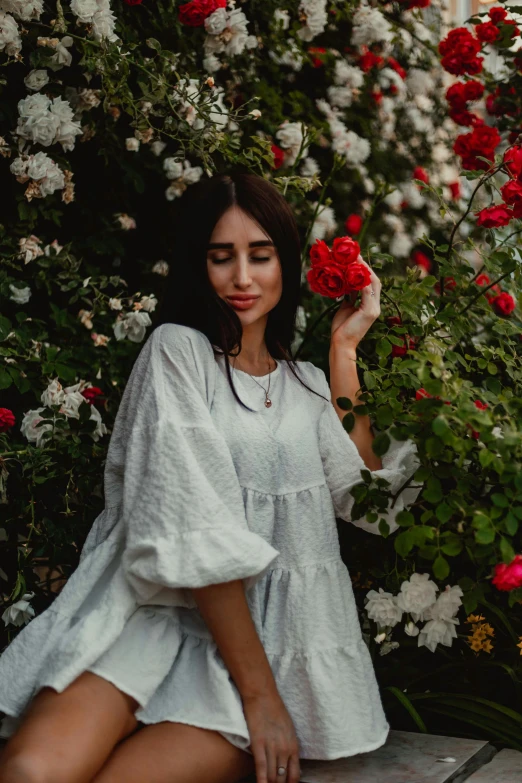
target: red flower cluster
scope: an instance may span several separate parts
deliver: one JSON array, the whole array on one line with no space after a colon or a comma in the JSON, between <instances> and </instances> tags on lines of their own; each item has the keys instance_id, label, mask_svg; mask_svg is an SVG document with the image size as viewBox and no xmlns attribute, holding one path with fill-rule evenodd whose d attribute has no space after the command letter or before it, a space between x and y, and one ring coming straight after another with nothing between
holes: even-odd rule
<instances>
[{"instance_id":1,"label":"red flower cluster","mask_svg":"<svg viewBox=\"0 0 522 783\"><path fill-rule=\"evenodd\" d=\"M500 37L500 29L491 21L487 21L489 22L480 23L475 26L475 33L479 41L484 43L488 43L492 42L496 40Z\"/></svg>"},{"instance_id":2,"label":"red flower cluster","mask_svg":"<svg viewBox=\"0 0 522 783\"><path fill-rule=\"evenodd\" d=\"M423 387L420 387L416 392L415 396L417 401L422 399L425 398L433 398L433 395L429 394ZM451 405L451 401L447 400L443 400L444 404L449 405ZM441 399L439 395L438 395L434 398L439 400Z\"/></svg>"},{"instance_id":3,"label":"red flower cluster","mask_svg":"<svg viewBox=\"0 0 522 783\"><path fill-rule=\"evenodd\" d=\"M504 157L504 163L508 172L512 178L501 187L501 193L504 203L487 207L476 213L478 225L487 228L495 228L508 225L513 218L522 218L522 145L515 145L506 150Z\"/></svg>"},{"instance_id":4,"label":"red flower cluster","mask_svg":"<svg viewBox=\"0 0 522 783\"><path fill-rule=\"evenodd\" d=\"M15 417L13 413L10 409L4 408L0 408L0 432L5 432L9 429L14 426L15 422Z\"/></svg>"},{"instance_id":5,"label":"red flower cluster","mask_svg":"<svg viewBox=\"0 0 522 783\"><path fill-rule=\"evenodd\" d=\"M432 0L399 0L400 4L405 6L407 10L415 8L425 8L429 6Z\"/></svg>"},{"instance_id":6,"label":"red flower cluster","mask_svg":"<svg viewBox=\"0 0 522 783\"><path fill-rule=\"evenodd\" d=\"M444 278L444 291L448 291L455 290L457 284L455 278L451 276ZM437 282L434 287L435 293L440 296L440 284L441 283Z\"/></svg>"},{"instance_id":7,"label":"red flower cluster","mask_svg":"<svg viewBox=\"0 0 522 783\"><path fill-rule=\"evenodd\" d=\"M444 69L453 74L458 75L468 74L473 75L477 74L482 71L483 58L477 56L481 49L481 42L466 28L460 27L450 31L444 40L440 41L438 49L442 56L441 63Z\"/></svg>"},{"instance_id":8,"label":"red flower cluster","mask_svg":"<svg viewBox=\"0 0 522 783\"><path fill-rule=\"evenodd\" d=\"M371 278L369 268L364 264L359 262L360 252L360 245L349 236L337 237L333 240L332 249L322 240L317 240L310 250L311 269L307 272L307 279L312 291L321 295L332 298L336 298L354 291L358 291L370 284Z\"/></svg>"},{"instance_id":9,"label":"red flower cluster","mask_svg":"<svg viewBox=\"0 0 522 783\"><path fill-rule=\"evenodd\" d=\"M432 267L432 263L429 257L424 253L420 250L417 250L412 253L411 259L414 264L415 265L422 268L428 273L430 272Z\"/></svg>"},{"instance_id":10,"label":"red flower cluster","mask_svg":"<svg viewBox=\"0 0 522 783\"><path fill-rule=\"evenodd\" d=\"M453 146L454 152L462 158L462 168L470 170L486 170L489 168L487 162L478 159L478 156L485 158L493 162L495 149L501 141L500 135L497 129L483 124L475 127L470 133L464 134L460 134L457 138Z\"/></svg>"},{"instance_id":11,"label":"red flower cluster","mask_svg":"<svg viewBox=\"0 0 522 783\"><path fill-rule=\"evenodd\" d=\"M309 47L308 52L312 59L312 64L314 68L318 68L323 66L324 62L320 55L326 54L327 49L323 47Z\"/></svg>"},{"instance_id":12,"label":"red flower cluster","mask_svg":"<svg viewBox=\"0 0 522 783\"><path fill-rule=\"evenodd\" d=\"M485 296L488 302L494 309L497 314L503 316L509 316L516 306L515 300L508 292L503 292L498 284L495 284L485 292ZM481 273L475 281L478 286L489 286L491 281L487 274Z\"/></svg>"},{"instance_id":13,"label":"red flower cluster","mask_svg":"<svg viewBox=\"0 0 522 783\"><path fill-rule=\"evenodd\" d=\"M98 387L92 386L84 389L81 393L87 402L92 405L103 400L103 391Z\"/></svg>"},{"instance_id":14,"label":"red flower cluster","mask_svg":"<svg viewBox=\"0 0 522 783\"><path fill-rule=\"evenodd\" d=\"M425 169L420 166L416 166L413 172L413 178L421 181L427 184L429 183L429 176Z\"/></svg>"},{"instance_id":15,"label":"red flower cluster","mask_svg":"<svg viewBox=\"0 0 522 783\"><path fill-rule=\"evenodd\" d=\"M362 47L363 53L358 61L358 65L362 71L366 73L376 67L381 67L384 63L384 58L367 49L368 48L364 46Z\"/></svg>"},{"instance_id":16,"label":"red flower cluster","mask_svg":"<svg viewBox=\"0 0 522 783\"><path fill-rule=\"evenodd\" d=\"M506 591L510 591L518 588L522 586L522 555L517 554L509 564L501 563L496 565L494 571L494 575L491 581L499 590Z\"/></svg>"},{"instance_id":17,"label":"red flower cluster","mask_svg":"<svg viewBox=\"0 0 522 783\"><path fill-rule=\"evenodd\" d=\"M182 24L194 27L203 26L206 18L216 11L219 8L226 8L226 0L190 0L190 2L183 4L179 9L179 20Z\"/></svg>"},{"instance_id":18,"label":"red flower cluster","mask_svg":"<svg viewBox=\"0 0 522 783\"><path fill-rule=\"evenodd\" d=\"M392 57L388 57L387 63L391 69L393 69L404 81L407 76L407 71L401 66L399 62Z\"/></svg>"},{"instance_id":19,"label":"red flower cluster","mask_svg":"<svg viewBox=\"0 0 522 783\"><path fill-rule=\"evenodd\" d=\"M483 124L482 119L468 110L468 104L482 97L484 90L484 86L479 82L475 80L470 80L466 82L457 82L450 86L446 93L446 98L451 107L450 112L450 117L458 124L466 126L474 126Z\"/></svg>"}]
</instances>

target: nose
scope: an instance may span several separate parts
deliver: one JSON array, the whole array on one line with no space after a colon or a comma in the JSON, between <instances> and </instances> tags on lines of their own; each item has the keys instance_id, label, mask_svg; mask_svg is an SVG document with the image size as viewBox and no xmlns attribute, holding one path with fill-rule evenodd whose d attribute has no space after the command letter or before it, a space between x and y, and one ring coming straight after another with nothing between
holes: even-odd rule
<instances>
[{"instance_id":1,"label":"nose","mask_svg":"<svg viewBox=\"0 0 522 783\"><path fill-rule=\"evenodd\" d=\"M247 288L251 285L252 279L250 265L247 257L238 256L235 266L234 273L234 284L240 288Z\"/></svg>"}]
</instances>

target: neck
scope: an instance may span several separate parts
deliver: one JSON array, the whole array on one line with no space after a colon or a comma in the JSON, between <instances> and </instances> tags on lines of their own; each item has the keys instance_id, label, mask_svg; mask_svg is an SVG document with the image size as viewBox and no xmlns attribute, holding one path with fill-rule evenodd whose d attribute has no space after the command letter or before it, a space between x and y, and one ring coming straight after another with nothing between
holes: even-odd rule
<instances>
[{"instance_id":1,"label":"neck","mask_svg":"<svg viewBox=\"0 0 522 783\"><path fill-rule=\"evenodd\" d=\"M239 368L244 367L264 369L265 373L268 365L272 368L273 363L265 341L265 322L258 321L243 328L242 337L242 344L240 353L235 356L231 357L232 362Z\"/></svg>"}]
</instances>

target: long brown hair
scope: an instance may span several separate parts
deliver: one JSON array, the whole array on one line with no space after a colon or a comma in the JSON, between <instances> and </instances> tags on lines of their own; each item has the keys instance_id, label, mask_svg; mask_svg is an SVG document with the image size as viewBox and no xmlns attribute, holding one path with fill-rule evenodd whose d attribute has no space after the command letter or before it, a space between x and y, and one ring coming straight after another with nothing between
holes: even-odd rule
<instances>
[{"instance_id":1,"label":"long brown hair","mask_svg":"<svg viewBox=\"0 0 522 783\"><path fill-rule=\"evenodd\" d=\"M175 201L172 227L173 237L167 282L161 301L156 327L163 323L177 323L196 328L207 336L215 352L224 354L228 380L236 400L248 410L252 410L238 396L231 376L229 356L236 345L241 350L242 328L240 319L231 306L216 293L209 280L207 268L207 249L214 227L226 210L233 206L239 207L266 232L274 244L279 256L282 270L282 295L276 306L269 312L265 332L265 341L271 357L285 360L296 378L310 391L325 399L322 395L312 389L297 375L291 346L295 338L297 310L301 300L301 246L297 224L290 206L274 185L259 175L231 169L228 173L217 174L189 186L182 196Z\"/></svg>"}]
</instances>

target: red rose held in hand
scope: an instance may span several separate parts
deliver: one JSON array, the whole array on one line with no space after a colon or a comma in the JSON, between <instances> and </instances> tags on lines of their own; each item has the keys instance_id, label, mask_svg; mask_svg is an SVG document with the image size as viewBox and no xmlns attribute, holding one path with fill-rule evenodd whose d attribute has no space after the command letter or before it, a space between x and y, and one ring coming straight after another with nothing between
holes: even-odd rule
<instances>
[{"instance_id":1,"label":"red rose held in hand","mask_svg":"<svg viewBox=\"0 0 522 783\"><path fill-rule=\"evenodd\" d=\"M319 264L333 263L332 254L327 244L322 240L316 240L316 243L311 248L309 253L312 267Z\"/></svg>"},{"instance_id":2,"label":"red rose held in hand","mask_svg":"<svg viewBox=\"0 0 522 783\"><path fill-rule=\"evenodd\" d=\"M5 432L9 429L14 426L15 422L15 417L13 413L10 409L4 408L0 408L0 432Z\"/></svg>"},{"instance_id":3,"label":"red rose held in hand","mask_svg":"<svg viewBox=\"0 0 522 783\"><path fill-rule=\"evenodd\" d=\"M508 225L513 217L512 211L505 205L496 205L482 209L481 211L475 214L478 216L477 225L487 228L495 228Z\"/></svg>"},{"instance_id":4,"label":"red rose held in hand","mask_svg":"<svg viewBox=\"0 0 522 783\"><path fill-rule=\"evenodd\" d=\"M312 291L321 295L332 298L336 298L343 295L346 287L345 274L345 269L334 263L328 263L324 264L318 264L311 267L307 274L307 279Z\"/></svg>"},{"instance_id":5,"label":"red rose held in hand","mask_svg":"<svg viewBox=\"0 0 522 783\"><path fill-rule=\"evenodd\" d=\"M331 250L334 261L340 265L345 266L351 264L356 261L360 254L360 245L348 235L343 237L337 237L333 240L332 251Z\"/></svg>"},{"instance_id":6,"label":"red rose held in hand","mask_svg":"<svg viewBox=\"0 0 522 783\"><path fill-rule=\"evenodd\" d=\"M510 591L518 588L522 586L522 555L517 554L509 564L501 563L495 566L492 582L498 590L506 591Z\"/></svg>"},{"instance_id":7,"label":"red rose held in hand","mask_svg":"<svg viewBox=\"0 0 522 783\"><path fill-rule=\"evenodd\" d=\"M367 266L358 262L354 262L345 267L345 277L346 285L348 289L357 291L369 285L371 281L371 277L370 272Z\"/></svg>"},{"instance_id":8,"label":"red rose held in hand","mask_svg":"<svg viewBox=\"0 0 522 783\"><path fill-rule=\"evenodd\" d=\"M226 8L226 0L189 0L191 1L179 7L179 21L183 24L196 27L204 25L205 19L213 13L219 8Z\"/></svg>"}]
</instances>

